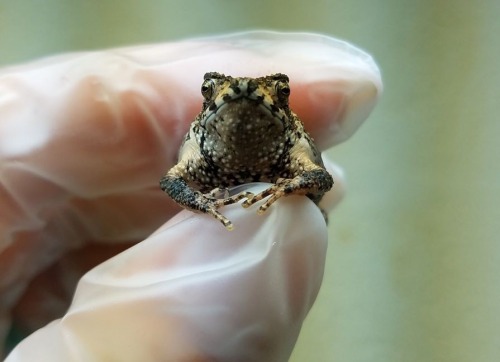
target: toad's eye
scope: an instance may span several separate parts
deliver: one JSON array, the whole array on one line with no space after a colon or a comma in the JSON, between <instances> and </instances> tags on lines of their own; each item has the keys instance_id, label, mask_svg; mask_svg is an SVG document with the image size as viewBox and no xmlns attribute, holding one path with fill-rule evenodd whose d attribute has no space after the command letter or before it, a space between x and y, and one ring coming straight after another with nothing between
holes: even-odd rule
<instances>
[{"instance_id":1,"label":"toad's eye","mask_svg":"<svg viewBox=\"0 0 500 362\"><path fill-rule=\"evenodd\" d=\"M201 92L205 99L209 99L212 97L215 85L214 86L214 81L210 79L208 79L204 81L201 87Z\"/></svg>"},{"instance_id":2,"label":"toad's eye","mask_svg":"<svg viewBox=\"0 0 500 362\"><path fill-rule=\"evenodd\" d=\"M290 94L290 88L288 82L280 81L276 83L276 91L278 95L284 98L288 98L288 97Z\"/></svg>"}]
</instances>

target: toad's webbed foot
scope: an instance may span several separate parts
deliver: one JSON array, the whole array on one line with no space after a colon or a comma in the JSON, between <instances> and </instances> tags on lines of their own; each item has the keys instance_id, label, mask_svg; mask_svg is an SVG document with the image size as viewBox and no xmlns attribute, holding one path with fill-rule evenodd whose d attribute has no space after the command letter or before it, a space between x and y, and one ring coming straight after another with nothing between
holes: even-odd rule
<instances>
[{"instance_id":1,"label":"toad's webbed foot","mask_svg":"<svg viewBox=\"0 0 500 362\"><path fill-rule=\"evenodd\" d=\"M242 192L232 196L228 196L229 194L228 190L217 188L206 194L204 194L191 188L182 177L174 176L168 174L161 179L160 184L161 189L165 192L176 202L182 206L193 211L205 213L211 215L222 223L228 230L233 230L233 223L217 210L223 206L233 204L245 198L250 198L254 196L251 192ZM223 196L222 199L217 197Z\"/></svg>"},{"instance_id":2,"label":"toad's webbed foot","mask_svg":"<svg viewBox=\"0 0 500 362\"><path fill-rule=\"evenodd\" d=\"M330 190L333 184L333 180L330 174L325 170L320 168L304 172L304 173L292 179L282 179L274 185L255 195L247 198L241 205L246 208L267 197L269 197L264 204L259 207L258 213L261 214L265 212L275 201L284 196L295 194L308 195L314 202L318 203L326 191Z\"/></svg>"}]
</instances>

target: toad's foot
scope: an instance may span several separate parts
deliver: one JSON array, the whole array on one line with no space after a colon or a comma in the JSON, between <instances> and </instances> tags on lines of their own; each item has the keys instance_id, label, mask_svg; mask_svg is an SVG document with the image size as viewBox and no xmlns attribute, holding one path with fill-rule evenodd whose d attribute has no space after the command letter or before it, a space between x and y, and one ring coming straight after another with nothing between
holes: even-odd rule
<instances>
[{"instance_id":1,"label":"toad's foot","mask_svg":"<svg viewBox=\"0 0 500 362\"><path fill-rule=\"evenodd\" d=\"M233 226L232 222L218 211L216 210L222 206L220 202L222 199L220 200L213 197L209 194L202 194L196 191L195 195L196 195L194 202L189 205L193 211L197 211L208 214L212 216L221 222L227 230L232 230Z\"/></svg>"},{"instance_id":2,"label":"toad's foot","mask_svg":"<svg viewBox=\"0 0 500 362\"><path fill-rule=\"evenodd\" d=\"M255 195L252 193L247 191L243 191L232 196L230 196L230 191L226 188L216 188L211 191L204 196L213 199L219 207L220 207L236 203L243 199L252 197Z\"/></svg>"},{"instance_id":3,"label":"toad's foot","mask_svg":"<svg viewBox=\"0 0 500 362\"><path fill-rule=\"evenodd\" d=\"M242 204L243 208L247 208L256 203L268 197L269 197L264 204L259 207L258 214L262 214L277 200L281 197L291 192L292 189L282 184L278 184L272 186L257 194L247 198ZM287 190L290 189L290 191Z\"/></svg>"},{"instance_id":4,"label":"toad's foot","mask_svg":"<svg viewBox=\"0 0 500 362\"><path fill-rule=\"evenodd\" d=\"M239 196L240 201L245 195L236 195L232 197L220 199L214 196L221 190L214 190L212 193L204 194L191 188L181 176L177 176L174 174L169 173L160 180L160 188L164 191L175 201L180 205L187 209L197 212L205 213L211 215L218 220L229 230L233 229L233 226L230 220L216 210L225 205L237 202ZM225 191L221 193L225 196ZM174 173L175 169L171 172Z\"/></svg>"},{"instance_id":5,"label":"toad's foot","mask_svg":"<svg viewBox=\"0 0 500 362\"><path fill-rule=\"evenodd\" d=\"M211 215L222 223L227 230L231 231L234 227L231 221L228 219L214 208L207 208L205 212L206 213L210 215Z\"/></svg>"},{"instance_id":6,"label":"toad's foot","mask_svg":"<svg viewBox=\"0 0 500 362\"><path fill-rule=\"evenodd\" d=\"M219 212L216 210L222 207L236 203L243 199L253 198L254 194L246 191L228 197L229 191L226 189L216 188L209 193L202 196L200 203L204 205L202 209L203 212L211 215L221 222L228 230L232 230L233 226L232 222ZM224 194L225 198L218 198L216 197Z\"/></svg>"},{"instance_id":7,"label":"toad's foot","mask_svg":"<svg viewBox=\"0 0 500 362\"><path fill-rule=\"evenodd\" d=\"M313 200L316 204L321 198L326 191L330 190L333 184L333 180L331 176L326 170L318 168L314 170L308 171L292 179L279 179L276 184L257 194L246 199L241 205L246 208L265 198L269 197L264 204L259 207L258 213L261 214L265 212L275 201L284 196L292 194L314 196Z\"/></svg>"}]
</instances>

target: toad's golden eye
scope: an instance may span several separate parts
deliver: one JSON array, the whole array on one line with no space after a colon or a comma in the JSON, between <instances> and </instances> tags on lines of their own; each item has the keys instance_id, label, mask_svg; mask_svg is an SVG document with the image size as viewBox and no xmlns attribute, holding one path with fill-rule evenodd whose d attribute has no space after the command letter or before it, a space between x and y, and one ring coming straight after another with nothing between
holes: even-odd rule
<instances>
[{"instance_id":1,"label":"toad's golden eye","mask_svg":"<svg viewBox=\"0 0 500 362\"><path fill-rule=\"evenodd\" d=\"M287 82L279 81L276 85L276 89L277 93L283 96L288 97L290 94L290 88L288 83Z\"/></svg>"},{"instance_id":2,"label":"toad's golden eye","mask_svg":"<svg viewBox=\"0 0 500 362\"><path fill-rule=\"evenodd\" d=\"M212 97L215 85L213 80L212 79L208 79L204 81L201 87L201 92L205 99L209 99Z\"/></svg>"},{"instance_id":3,"label":"toad's golden eye","mask_svg":"<svg viewBox=\"0 0 500 362\"><path fill-rule=\"evenodd\" d=\"M290 95L290 88L288 82L280 81L279 80L276 84L276 92L278 95L280 97L285 99L289 97Z\"/></svg>"}]
</instances>

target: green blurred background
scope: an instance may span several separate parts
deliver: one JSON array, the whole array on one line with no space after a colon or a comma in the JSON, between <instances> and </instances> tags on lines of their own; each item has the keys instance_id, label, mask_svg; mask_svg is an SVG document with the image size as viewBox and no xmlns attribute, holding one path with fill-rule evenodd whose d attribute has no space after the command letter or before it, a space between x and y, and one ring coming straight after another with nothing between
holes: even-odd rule
<instances>
[{"instance_id":1,"label":"green blurred background","mask_svg":"<svg viewBox=\"0 0 500 362\"><path fill-rule=\"evenodd\" d=\"M345 168L349 183L347 197L331 217L329 249L324 283L317 301L306 322L291 361L371 362L406 361L500 361L500 121L500 0L473 1L319 0L315 1L215 0L136 1L0 0L0 64L5 65L59 52L172 40L191 36L258 28L315 31L345 39L372 53L382 69L385 86L384 96L370 119L351 139L327 153Z\"/></svg>"}]
</instances>

